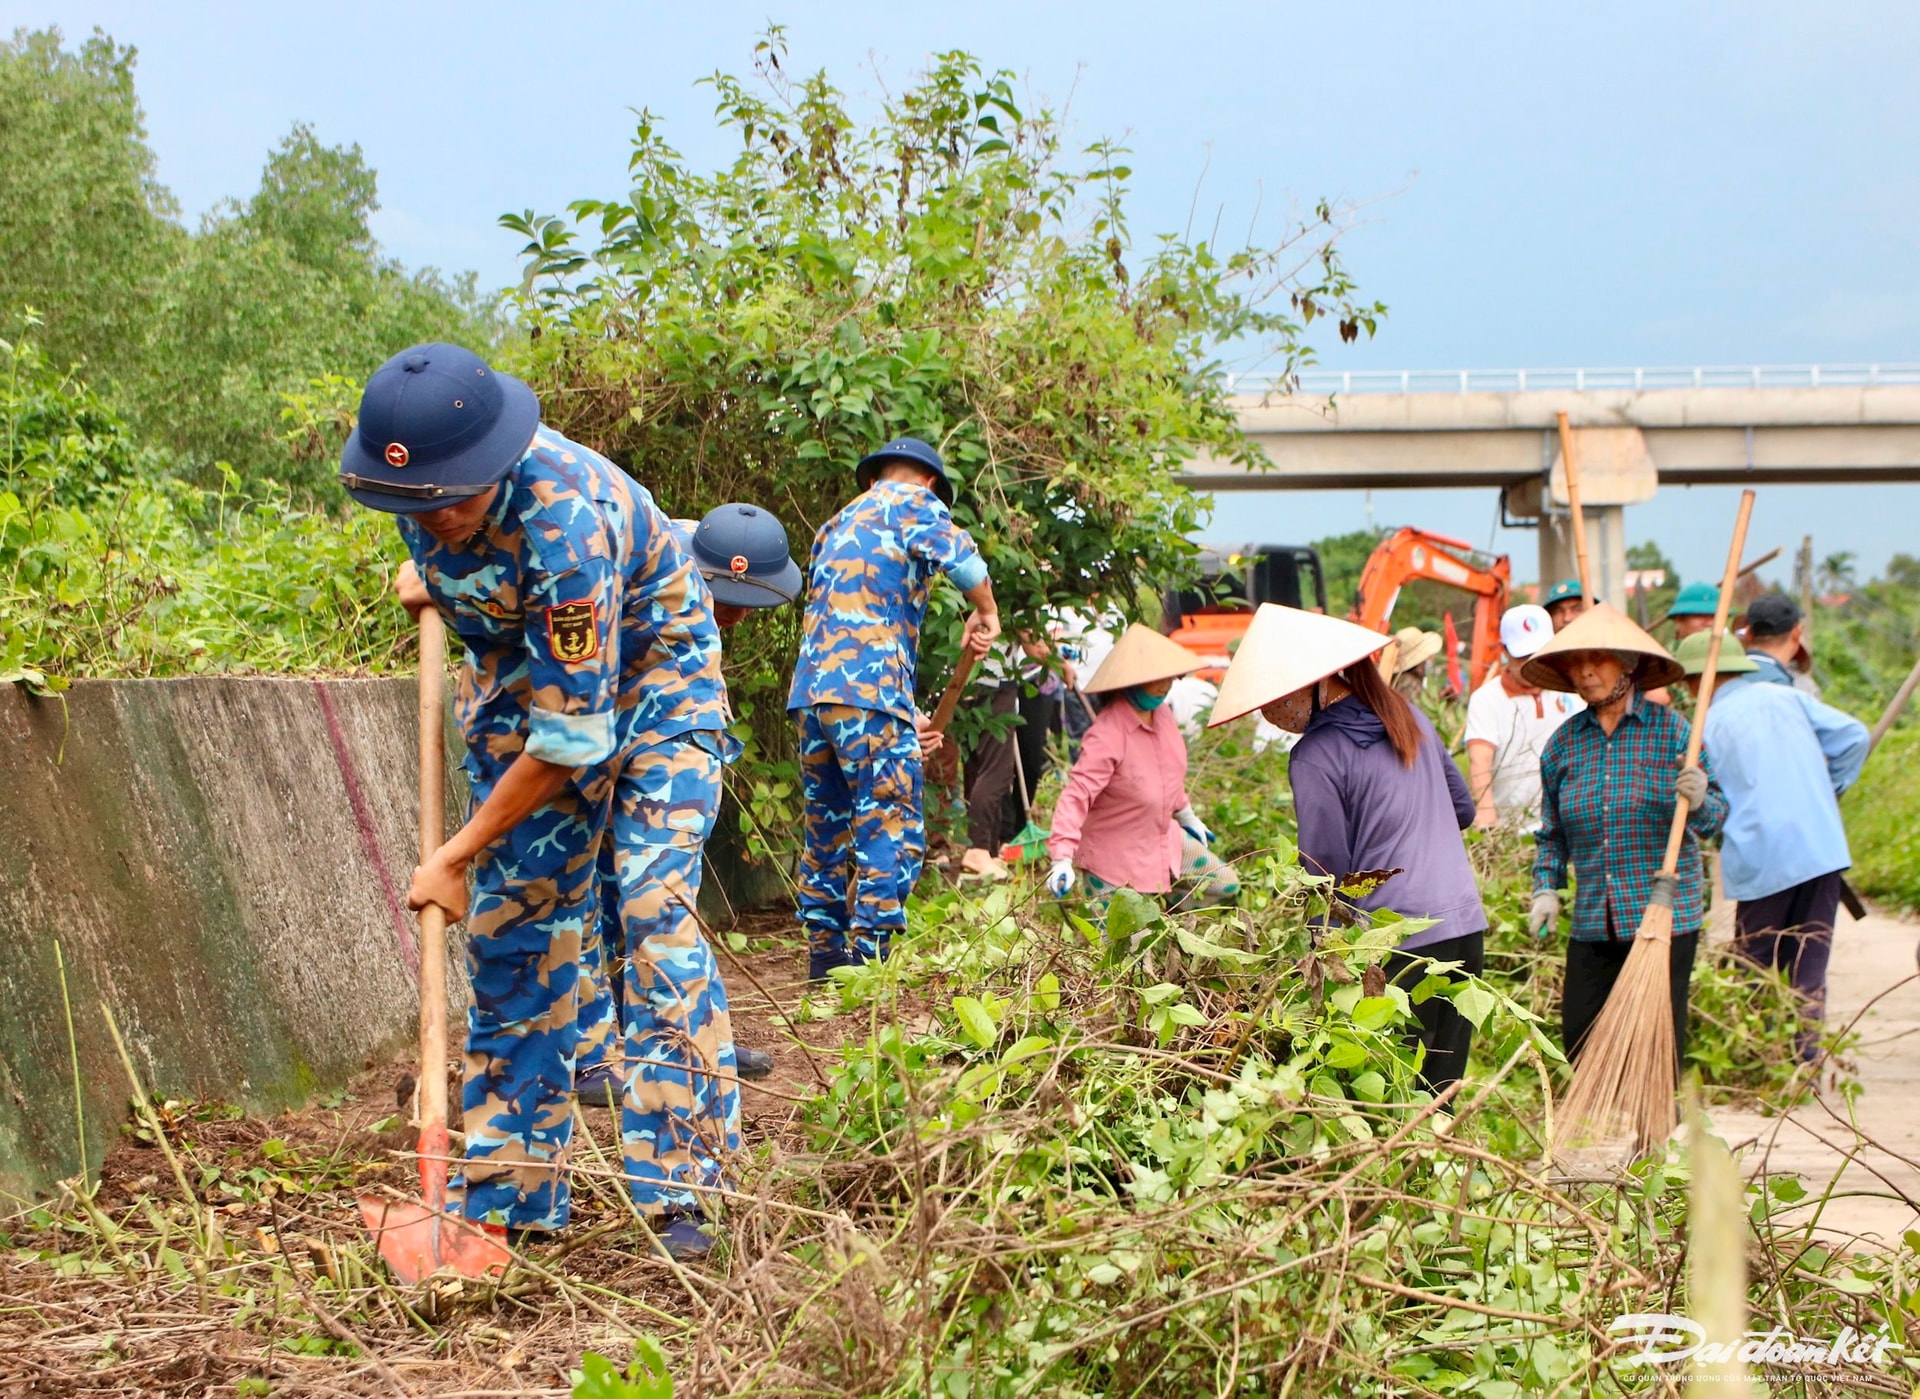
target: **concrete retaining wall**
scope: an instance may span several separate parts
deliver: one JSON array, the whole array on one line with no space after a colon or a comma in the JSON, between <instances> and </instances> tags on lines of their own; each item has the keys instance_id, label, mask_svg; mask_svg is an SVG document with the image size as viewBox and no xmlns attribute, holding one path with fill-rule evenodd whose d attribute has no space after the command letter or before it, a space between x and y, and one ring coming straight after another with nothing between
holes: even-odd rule
<instances>
[{"instance_id":1,"label":"concrete retaining wall","mask_svg":"<svg viewBox=\"0 0 1920 1399\"><path fill-rule=\"evenodd\" d=\"M77 683L61 703L0 684L0 1076L0 1191L37 1194L80 1167L74 1116L74 1059L83 1085L88 1163L96 1166L124 1117L129 1091L100 1007L110 1005L143 1079L160 1092L277 1111L345 1080L412 1039L417 1015L412 924L400 900L416 854L415 689L411 681L221 678ZM724 819L708 874L715 913L767 896L766 875L741 869ZM464 995L456 933L454 984ZM73 1006L73 1053L64 1007ZM64 994L55 947L66 961Z\"/></svg>"}]
</instances>

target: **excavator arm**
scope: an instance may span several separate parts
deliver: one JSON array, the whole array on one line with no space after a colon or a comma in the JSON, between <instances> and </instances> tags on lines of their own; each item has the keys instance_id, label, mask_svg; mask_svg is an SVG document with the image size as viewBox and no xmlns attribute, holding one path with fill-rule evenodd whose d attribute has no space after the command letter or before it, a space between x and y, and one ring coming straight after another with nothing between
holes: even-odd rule
<instances>
[{"instance_id":1,"label":"excavator arm","mask_svg":"<svg viewBox=\"0 0 1920 1399\"><path fill-rule=\"evenodd\" d=\"M1385 633L1400 591L1409 580L1424 579L1469 592L1475 595L1474 621L1469 660L1469 692L1483 682L1500 655L1499 624L1509 600L1511 570L1508 558L1500 555L1484 566L1473 561L1476 553L1467 542L1405 526L1380 542L1365 564L1350 619L1373 630Z\"/></svg>"}]
</instances>

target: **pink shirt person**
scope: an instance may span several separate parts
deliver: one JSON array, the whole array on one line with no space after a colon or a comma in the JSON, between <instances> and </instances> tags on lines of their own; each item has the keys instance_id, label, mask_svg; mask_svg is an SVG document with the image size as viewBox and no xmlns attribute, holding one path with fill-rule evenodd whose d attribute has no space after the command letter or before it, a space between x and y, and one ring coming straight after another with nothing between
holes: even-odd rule
<instances>
[{"instance_id":1,"label":"pink shirt person","mask_svg":"<svg viewBox=\"0 0 1920 1399\"><path fill-rule=\"evenodd\" d=\"M1048 852L1053 860L1069 860L1078 868L1112 885L1123 885L1145 894L1169 891L1181 869L1183 841L1174 813L1190 806L1185 786L1188 764L1186 746L1177 722L1166 705L1144 713L1123 695L1113 695L1082 739L1082 749L1053 813Z\"/></svg>"}]
</instances>

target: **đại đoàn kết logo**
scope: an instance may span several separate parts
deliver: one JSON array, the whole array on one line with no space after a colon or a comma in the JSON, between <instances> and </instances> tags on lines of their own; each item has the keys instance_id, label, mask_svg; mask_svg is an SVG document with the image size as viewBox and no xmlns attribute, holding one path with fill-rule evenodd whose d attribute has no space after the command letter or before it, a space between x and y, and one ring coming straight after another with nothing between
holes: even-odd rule
<instances>
[{"instance_id":1,"label":"\u0111\u1ea1i \u0111o\u00e0n k\u1ebft logo","mask_svg":"<svg viewBox=\"0 0 1920 1399\"><path fill-rule=\"evenodd\" d=\"M1905 1349L1885 1328L1867 1334L1845 1326L1835 1335L1823 1338L1798 1335L1779 1325L1766 1330L1747 1330L1738 1341L1711 1342L1702 1326L1685 1316L1666 1313L1637 1313L1619 1316L1607 1328L1617 1347L1610 1359L1616 1367L1716 1366L1737 1360L1756 1372L1793 1372L1802 1376L1892 1369L1889 1353Z\"/></svg>"}]
</instances>

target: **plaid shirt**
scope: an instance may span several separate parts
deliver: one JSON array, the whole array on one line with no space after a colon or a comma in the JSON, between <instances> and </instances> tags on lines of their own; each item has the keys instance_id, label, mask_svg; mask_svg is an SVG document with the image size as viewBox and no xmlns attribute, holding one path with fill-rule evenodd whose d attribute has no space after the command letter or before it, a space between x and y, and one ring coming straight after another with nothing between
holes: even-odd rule
<instances>
[{"instance_id":1,"label":"plaid shirt","mask_svg":"<svg viewBox=\"0 0 1920 1399\"><path fill-rule=\"evenodd\" d=\"M1542 824L1537 834L1533 887L1537 890L1562 888L1570 859L1577 879L1572 937L1583 940L1630 939L1639 923L1665 852L1676 798L1673 786L1684 758L1688 724L1669 707L1635 696L1611 738L1606 735L1592 709L1573 716L1554 733L1542 755ZM1674 917L1675 932L1697 931L1704 919L1704 886L1699 842L1717 836L1728 814L1728 801L1702 754L1710 785L1705 803L1690 812L1679 862Z\"/></svg>"}]
</instances>

